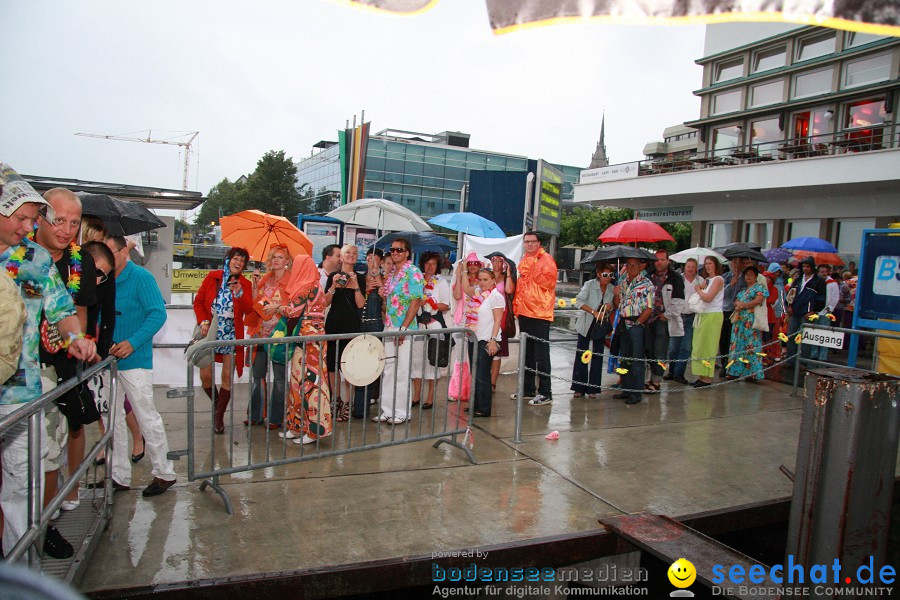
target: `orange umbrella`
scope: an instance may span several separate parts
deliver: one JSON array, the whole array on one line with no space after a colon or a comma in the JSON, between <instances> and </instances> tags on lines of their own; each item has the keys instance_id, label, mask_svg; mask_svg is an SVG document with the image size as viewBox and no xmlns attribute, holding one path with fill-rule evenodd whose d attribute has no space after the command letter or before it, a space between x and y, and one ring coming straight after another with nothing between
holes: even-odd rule
<instances>
[{"instance_id":1,"label":"orange umbrella","mask_svg":"<svg viewBox=\"0 0 900 600\"><path fill-rule=\"evenodd\" d=\"M223 243L232 247L241 247L247 249L252 260L260 261L265 260L269 248L275 244L285 244L291 257L300 254L312 255L313 243L308 237L286 218L269 214L255 209L251 209L221 218L222 236Z\"/></svg>"},{"instance_id":2,"label":"orange umbrella","mask_svg":"<svg viewBox=\"0 0 900 600\"><path fill-rule=\"evenodd\" d=\"M840 266L844 265L844 261L835 253L827 252L821 252L801 250L794 250L793 253L795 258L802 260L803 258L810 257L814 258L817 265L824 264L835 266Z\"/></svg>"}]
</instances>

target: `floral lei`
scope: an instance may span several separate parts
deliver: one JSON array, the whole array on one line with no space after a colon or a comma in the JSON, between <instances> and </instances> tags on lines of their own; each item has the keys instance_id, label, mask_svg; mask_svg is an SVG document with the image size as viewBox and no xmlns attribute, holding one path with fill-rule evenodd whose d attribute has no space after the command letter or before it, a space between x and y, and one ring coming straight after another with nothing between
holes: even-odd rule
<instances>
[{"instance_id":1,"label":"floral lei","mask_svg":"<svg viewBox=\"0 0 900 600\"><path fill-rule=\"evenodd\" d=\"M70 245L69 249L70 257L69 276L66 286L68 291L73 298L79 292L81 285L82 261L81 247L73 241ZM19 268L25 256L25 245L20 245L18 249L12 254L6 265L7 271L15 280L18 273ZM34 240L33 232L28 234L27 239Z\"/></svg>"}]
</instances>

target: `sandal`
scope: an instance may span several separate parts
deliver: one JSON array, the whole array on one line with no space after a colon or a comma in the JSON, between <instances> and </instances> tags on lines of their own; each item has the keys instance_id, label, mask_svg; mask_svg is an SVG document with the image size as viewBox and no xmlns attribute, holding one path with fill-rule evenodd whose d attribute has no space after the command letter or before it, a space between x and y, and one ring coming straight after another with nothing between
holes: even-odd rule
<instances>
[{"instance_id":1,"label":"sandal","mask_svg":"<svg viewBox=\"0 0 900 600\"><path fill-rule=\"evenodd\" d=\"M337 422L345 422L349 420L350 414L350 402L345 402L339 397L336 402Z\"/></svg>"},{"instance_id":2,"label":"sandal","mask_svg":"<svg viewBox=\"0 0 900 600\"><path fill-rule=\"evenodd\" d=\"M647 382L644 387L644 390L650 392L657 392L661 389L660 388L659 386L651 382Z\"/></svg>"},{"instance_id":3,"label":"sandal","mask_svg":"<svg viewBox=\"0 0 900 600\"><path fill-rule=\"evenodd\" d=\"M422 410L429 410L433 408L433 403L424 403L422 406Z\"/></svg>"},{"instance_id":4,"label":"sandal","mask_svg":"<svg viewBox=\"0 0 900 600\"><path fill-rule=\"evenodd\" d=\"M580 392L575 392L573 395L574 398L580 398L584 396L584 394Z\"/></svg>"}]
</instances>

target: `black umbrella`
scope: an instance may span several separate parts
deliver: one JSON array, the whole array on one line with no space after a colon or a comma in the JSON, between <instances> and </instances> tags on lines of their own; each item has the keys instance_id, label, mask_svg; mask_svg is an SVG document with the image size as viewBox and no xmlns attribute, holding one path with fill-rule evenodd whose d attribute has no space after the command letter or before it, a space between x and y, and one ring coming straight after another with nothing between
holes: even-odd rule
<instances>
[{"instance_id":1,"label":"black umbrella","mask_svg":"<svg viewBox=\"0 0 900 600\"><path fill-rule=\"evenodd\" d=\"M93 194L80 192L76 195L81 199L83 215L95 216L103 221L109 231L109 235L123 236L148 231L167 226L142 203L122 200L105 194Z\"/></svg>"},{"instance_id":2,"label":"black umbrella","mask_svg":"<svg viewBox=\"0 0 900 600\"><path fill-rule=\"evenodd\" d=\"M401 237L409 240L414 254L418 254L429 251L441 253L455 249L456 245L443 236L430 232L394 232L384 235L375 242L375 247L387 251L394 240Z\"/></svg>"},{"instance_id":3,"label":"black umbrella","mask_svg":"<svg viewBox=\"0 0 900 600\"><path fill-rule=\"evenodd\" d=\"M580 262L583 266L593 263L611 262L631 258L636 258L645 261L656 261L656 255L644 249L623 245L615 245L597 249Z\"/></svg>"},{"instance_id":4,"label":"black umbrella","mask_svg":"<svg viewBox=\"0 0 900 600\"><path fill-rule=\"evenodd\" d=\"M768 261L761 251L761 247L759 244L743 242L735 242L721 248L715 248L729 260L736 258L743 258L761 262Z\"/></svg>"}]
</instances>

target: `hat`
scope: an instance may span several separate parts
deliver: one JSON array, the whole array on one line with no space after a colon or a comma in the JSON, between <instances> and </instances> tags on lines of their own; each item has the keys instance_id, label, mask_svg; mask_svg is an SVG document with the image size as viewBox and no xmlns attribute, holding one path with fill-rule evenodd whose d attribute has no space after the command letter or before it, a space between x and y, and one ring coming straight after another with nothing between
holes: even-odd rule
<instances>
[{"instance_id":1,"label":"hat","mask_svg":"<svg viewBox=\"0 0 900 600\"><path fill-rule=\"evenodd\" d=\"M766 270L768 272L774 276L774 273L782 271L781 266L776 262L771 262L768 266Z\"/></svg>"},{"instance_id":2,"label":"hat","mask_svg":"<svg viewBox=\"0 0 900 600\"><path fill-rule=\"evenodd\" d=\"M379 248L372 246L367 250L366 255L367 256L374 254L376 256L380 258L383 258L384 254L383 250Z\"/></svg>"},{"instance_id":3,"label":"hat","mask_svg":"<svg viewBox=\"0 0 900 600\"><path fill-rule=\"evenodd\" d=\"M466 263L477 263L482 264L481 260L479 259L477 255L474 251L470 251L466 258Z\"/></svg>"},{"instance_id":4,"label":"hat","mask_svg":"<svg viewBox=\"0 0 900 600\"><path fill-rule=\"evenodd\" d=\"M496 251L489 254L484 258L489 259L490 259L494 257L500 257L508 260L506 256L501 252L497 251Z\"/></svg>"},{"instance_id":5,"label":"hat","mask_svg":"<svg viewBox=\"0 0 900 600\"><path fill-rule=\"evenodd\" d=\"M25 203L37 203L46 207L47 218L51 220L56 219L52 207L37 191L6 163L0 162L0 187L3 191L0 195L0 215L9 217Z\"/></svg>"}]
</instances>

